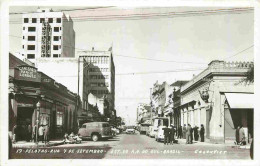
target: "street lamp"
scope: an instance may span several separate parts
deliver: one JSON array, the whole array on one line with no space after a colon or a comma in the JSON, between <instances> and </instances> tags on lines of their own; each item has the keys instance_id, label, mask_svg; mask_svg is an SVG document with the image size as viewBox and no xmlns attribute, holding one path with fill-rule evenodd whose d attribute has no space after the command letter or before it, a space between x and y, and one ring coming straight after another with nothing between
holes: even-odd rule
<instances>
[{"instance_id":1,"label":"street lamp","mask_svg":"<svg viewBox=\"0 0 260 166\"><path fill-rule=\"evenodd\" d=\"M36 132L35 130L36 134L36 144L38 144L38 133L39 123L39 119L40 105L41 105L39 101L38 101L36 105L36 112L37 110L36 115Z\"/></svg>"}]
</instances>

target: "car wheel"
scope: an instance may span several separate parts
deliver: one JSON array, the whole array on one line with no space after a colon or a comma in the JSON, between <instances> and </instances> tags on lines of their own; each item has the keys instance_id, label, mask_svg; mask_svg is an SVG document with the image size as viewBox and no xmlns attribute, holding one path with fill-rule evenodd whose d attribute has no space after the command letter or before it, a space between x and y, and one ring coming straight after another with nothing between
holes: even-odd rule
<instances>
[{"instance_id":1,"label":"car wheel","mask_svg":"<svg viewBox=\"0 0 260 166\"><path fill-rule=\"evenodd\" d=\"M92 136L92 140L95 142L99 140L99 136L97 134L93 134Z\"/></svg>"}]
</instances>

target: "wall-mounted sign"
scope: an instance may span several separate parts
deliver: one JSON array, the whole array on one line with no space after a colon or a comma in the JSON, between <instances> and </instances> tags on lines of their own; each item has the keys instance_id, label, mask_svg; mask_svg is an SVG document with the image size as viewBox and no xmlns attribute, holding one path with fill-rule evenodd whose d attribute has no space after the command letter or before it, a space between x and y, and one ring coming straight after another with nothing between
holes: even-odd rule
<instances>
[{"instance_id":1,"label":"wall-mounted sign","mask_svg":"<svg viewBox=\"0 0 260 166\"><path fill-rule=\"evenodd\" d=\"M29 66L18 66L18 68L20 71L20 72L19 76L21 77L32 78L36 79L37 75L37 69L33 67Z\"/></svg>"},{"instance_id":2,"label":"wall-mounted sign","mask_svg":"<svg viewBox=\"0 0 260 166\"><path fill-rule=\"evenodd\" d=\"M21 80L32 81L40 82L40 78L37 71L37 68L31 66L25 65L20 65L22 66L17 66L18 70L18 74L17 74L16 78Z\"/></svg>"}]
</instances>

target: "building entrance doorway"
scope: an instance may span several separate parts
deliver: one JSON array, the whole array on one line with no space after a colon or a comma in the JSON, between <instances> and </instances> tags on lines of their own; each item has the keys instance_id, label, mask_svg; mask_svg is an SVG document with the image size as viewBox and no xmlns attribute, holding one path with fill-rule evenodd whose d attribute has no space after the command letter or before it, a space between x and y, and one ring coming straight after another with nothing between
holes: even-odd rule
<instances>
[{"instance_id":1,"label":"building entrance doorway","mask_svg":"<svg viewBox=\"0 0 260 166\"><path fill-rule=\"evenodd\" d=\"M34 110L33 108L29 107L18 107L17 116L17 124L16 137L16 141L27 140L30 138L31 138L31 134L29 135L28 129L28 125L31 125L32 127L32 118Z\"/></svg>"}]
</instances>

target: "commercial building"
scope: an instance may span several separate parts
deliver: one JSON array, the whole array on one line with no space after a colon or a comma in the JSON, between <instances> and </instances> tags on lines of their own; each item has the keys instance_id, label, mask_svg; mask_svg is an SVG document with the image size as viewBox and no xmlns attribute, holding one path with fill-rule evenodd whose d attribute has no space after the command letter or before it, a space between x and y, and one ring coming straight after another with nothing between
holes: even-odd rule
<instances>
[{"instance_id":1,"label":"commercial building","mask_svg":"<svg viewBox=\"0 0 260 166\"><path fill-rule=\"evenodd\" d=\"M147 104L143 103L139 103L137 107L137 123L139 124L144 123L151 124L151 106Z\"/></svg>"},{"instance_id":2,"label":"commercial building","mask_svg":"<svg viewBox=\"0 0 260 166\"><path fill-rule=\"evenodd\" d=\"M207 68L187 83L182 85L180 89L174 93L176 103L180 102L180 104L174 106L174 112L177 122L180 120L182 126L185 124L191 124L192 127L196 126L200 127L202 123L205 127L206 137L210 142L217 143L223 143L235 140L235 130L238 125L242 125L245 131L248 142L252 138L253 132L253 112L254 108L253 103L254 95L254 83L246 84L243 81L246 77L248 70L254 65L253 62L234 62L230 63L222 61L216 60L209 63L208 68Z\"/></svg>"},{"instance_id":3,"label":"commercial building","mask_svg":"<svg viewBox=\"0 0 260 166\"><path fill-rule=\"evenodd\" d=\"M105 110L101 111L107 118L111 119L111 118L115 120L116 114L116 112L114 108L115 96L115 68L113 58L112 50L106 51L97 51L92 48L92 51L82 51L78 52L79 59L83 60L88 64L86 68L88 68L88 80L89 86L87 86L88 90L87 91L104 102L104 109Z\"/></svg>"},{"instance_id":4,"label":"commercial building","mask_svg":"<svg viewBox=\"0 0 260 166\"><path fill-rule=\"evenodd\" d=\"M29 59L33 62L35 62L37 58L50 58L71 57L75 57L75 32L73 28L73 22L69 15L66 15L62 12L55 12L51 9L37 9L37 11L32 13L27 13L22 15L23 21L22 27L23 27L22 33L23 37L22 42L22 54L25 58Z\"/></svg>"},{"instance_id":5,"label":"commercial building","mask_svg":"<svg viewBox=\"0 0 260 166\"><path fill-rule=\"evenodd\" d=\"M69 90L63 85L55 81L54 79L43 73L38 71L38 69L33 66L28 65L28 64L9 53L9 131L13 131L15 125L17 128L17 140L24 140L27 136L27 131L28 125L34 126L35 125L44 125L48 125L50 129L50 137L53 138L58 137L62 137L66 131L67 132L77 131L77 111L76 107L77 103L77 94L73 93Z\"/></svg>"},{"instance_id":6,"label":"commercial building","mask_svg":"<svg viewBox=\"0 0 260 166\"><path fill-rule=\"evenodd\" d=\"M151 101L153 116L155 117L157 116L162 117L166 114L168 117L169 109L165 109L168 107L169 101L168 97L172 94L172 89L174 88L167 84L167 82L162 82L164 83L160 84L159 85L158 80L154 85L151 92Z\"/></svg>"}]
</instances>

